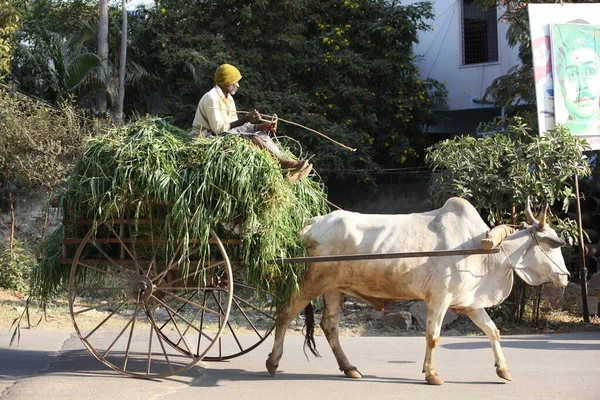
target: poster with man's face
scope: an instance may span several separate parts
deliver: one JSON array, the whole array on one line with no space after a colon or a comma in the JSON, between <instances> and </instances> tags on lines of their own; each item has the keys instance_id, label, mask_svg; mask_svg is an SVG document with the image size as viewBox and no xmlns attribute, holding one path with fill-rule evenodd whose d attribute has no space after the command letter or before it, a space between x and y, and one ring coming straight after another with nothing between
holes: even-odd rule
<instances>
[{"instance_id":1,"label":"poster with man's face","mask_svg":"<svg viewBox=\"0 0 600 400\"><path fill-rule=\"evenodd\" d=\"M600 135L600 81L598 71L600 67L599 43L596 38L600 32L600 26L581 24L551 24L551 39L554 80L554 89L555 123L565 125L572 134L580 136Z\"/></svg>"},{"instance_id":2,"label":"poster with man's face","mask_svg":"<svg viewBox=\"0 0 600 400\"><path fill-rule=\"evenodd\" d=\"M584 137L594 151L600 149L600 131L593 128L596 115L593 111L594 105L596 109L600 108L599 97L597 93L598 81L597 63L594 72L594 51L590 50L591 44L588 36L593 36L594 43L600 43L598 32L600 25L600 3L567 3L563 4L528 4L537 105L540 134L555 128L557 123L568 126L572 133ZM574 47L581 47L577 51Z\"/></svg>"}]
</instances>

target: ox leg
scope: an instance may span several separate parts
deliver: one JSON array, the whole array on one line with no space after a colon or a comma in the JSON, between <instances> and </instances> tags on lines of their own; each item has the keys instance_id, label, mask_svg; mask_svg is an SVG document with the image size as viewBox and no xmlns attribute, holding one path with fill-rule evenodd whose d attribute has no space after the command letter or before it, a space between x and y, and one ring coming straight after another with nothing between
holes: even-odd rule
<instances>
[{"instance_id":1,"label":"ox leg","mask_svg":"<svg viewBox=\"0 0 600 400\"><path fill-rule=\"evenodd\" d=\"M340 318L344 296L342 292L336 291L333 291L323 294L324 309L320 325L326 337L336 359L340 370L344 373L346 377L353 378L361 378L362 376L355 366L351 364L345 355L340 344L339 335L339 326Z\"/></svg>"},{"instance_id":2,"label":"ox leg","mask_svg":"<svg viewBox=\"0 0 600 400\"><path fill-rule=\"evenodd\" d=\"M301 297L298 295L292 295L292 297L287 305L282 308L278 313L276 323L273 348L266 361L266 367L271 376L274 376L279 365L279 362L283 354L283 345L286 331L292 319L304 309L308 305L311 300Z\"/></svg>"},{"instance_id":3,"label":"ox leg","mask_svg":"<svg viewBox=\"0 0 600 400\"><path fill-rule=\"evenodd\" d=\"M467 314L476 325L485 333L489 340L494 353L496 372L499 377L512 382L512 377L506 363L500 344L500 333L492 320L484 309L477 309L467 313Z\"/></svg>"},{"instance_id":4,"label":"ox leg","mask_svg":"<svg viewBox=\"0 0 600 400\"><path fill-rule=\"evenodd\" d=\"M427 303L426 339L426 349L425 358L423 366L423 371L426 375L425 378L428 384L435 385L442 385L444 382L435 370L434 365L434 353L440 339L440 334L444 316L447 310L449 304L441 304L438 302L432 301Z\"/></svg>"}]
</instances>

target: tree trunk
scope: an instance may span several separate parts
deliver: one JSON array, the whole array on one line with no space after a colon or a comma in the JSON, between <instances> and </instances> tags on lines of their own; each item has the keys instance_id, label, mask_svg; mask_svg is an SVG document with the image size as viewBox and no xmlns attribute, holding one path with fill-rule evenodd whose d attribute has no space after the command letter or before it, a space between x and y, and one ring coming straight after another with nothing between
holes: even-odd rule
<instances>
[{"instance_id":1,"label":"tree trunk","mask_svg":"<svg viewBox=\"0 0 600 400\"><path fill-rule=\"evenodd\" d=\"M123 121L123 114L125 91L126 66L127 48L127 19L126 0L122 0L122 17L121 40L121 44L119 64L119 80L118 97L115 122L117 126L121 126Z\"/></svg>"},{"instance_id":2,"label":"tree trunk","mask_svg":"<svg viewBox=\"0 0 600 400\"><path fill-rule=\"evenodd\" d=\"M10 224L9 243L10 255L12 258L12 253L14 246L15 221L14 201L12 195L10 187L10 181L7 181L6 184L8 197L9 201L10 215Z\"/></svg>"},{"instance_id":3,"label":"tree trunk","mask_svg":"<svg viewBox=\"0 0 600 400\"><path fill-rule=\"evenodd\" d=\"M105 81L108 74L108 0L100 0L99 5L99 14L98 37L98 55L101 60L101 66L99 69L99 78ZM106 93L102 92L98 98L98 111L103 114L107 112L108 97Z\"/></svg>"},{"instance_id":4,"label":"tree trunk","mask_svg":"<svg viewBox=\"0 0 600 400\"><path fill-rule=\"evenodd\" d=\"M46 202L44 215L43 218L43 223L41 236L41 240L44 240L45 235L47 228L48 219L50 206L51 206L51 200L54 192L54 188L51 188L48 194L47 202Z\"/></svg>"}]
</instances>

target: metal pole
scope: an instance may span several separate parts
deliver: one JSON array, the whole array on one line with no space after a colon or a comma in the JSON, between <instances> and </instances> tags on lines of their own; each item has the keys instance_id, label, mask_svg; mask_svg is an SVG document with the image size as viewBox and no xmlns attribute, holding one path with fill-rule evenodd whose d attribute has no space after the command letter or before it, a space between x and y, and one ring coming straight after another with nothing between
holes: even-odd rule
<instances>
[{"instance_id":1,"label":"metal pole","mask_svg":"<svg viewBox=\"0 0 600 400\"><path fill-rule=\"evenodd\" d=\"M582 221L579 186L578 179L578 175L575 175L575 186L577 197L577 215L579 231L579 256L580 254L579 263L579 271L581 282L582 307L583 315L583 319L586 323L590 322L588 305L587 300L587 271L585 253L585 247L583 233Z\"/></svg>"}]
</instances>

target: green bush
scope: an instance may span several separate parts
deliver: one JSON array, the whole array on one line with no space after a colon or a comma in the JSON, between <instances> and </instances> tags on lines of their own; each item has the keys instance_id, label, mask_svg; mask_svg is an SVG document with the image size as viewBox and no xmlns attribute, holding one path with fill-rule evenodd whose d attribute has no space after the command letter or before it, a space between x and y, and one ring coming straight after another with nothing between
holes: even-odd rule
<instances>
[{"instance_id":1,"label":"green bush","mask_svg":"<svg viewBox=\"0 0 600 400\"><path fill-rule=\"evenodd\" d=\"M11 250L8 242L4 239L0 239L0 288L25 292L24 291L28 290L29 285L28 283L32 269L36 266L37 262L36 258L31 250L21 243L17 241L14 242L14 246Z\"/></svg>"}]
</instances>

